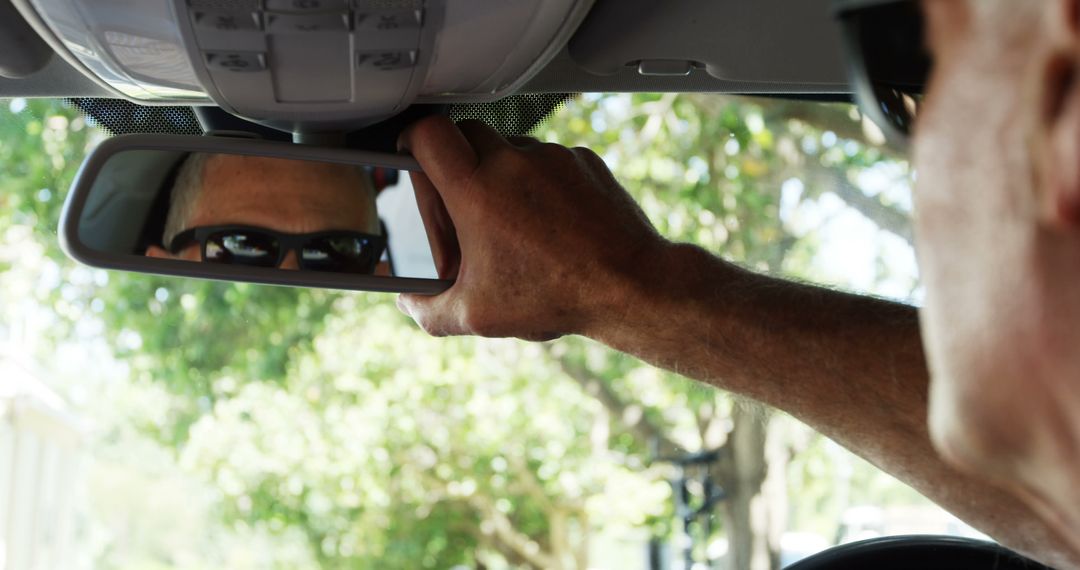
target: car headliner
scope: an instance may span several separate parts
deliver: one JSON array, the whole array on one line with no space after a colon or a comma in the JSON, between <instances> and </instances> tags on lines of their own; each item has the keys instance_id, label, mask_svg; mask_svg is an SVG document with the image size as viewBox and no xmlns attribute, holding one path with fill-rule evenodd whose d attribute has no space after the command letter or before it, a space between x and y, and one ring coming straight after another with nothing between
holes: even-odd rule
<instances>
[{"instance_id":1,"label":"car headliner","mask_svg":"<svg viewBox=\"0 0 1080 570\"><path fill-rule=\"evenodd\" d=\"M850 92L844 73L838 30L831 14L831 0L681 0L678 4L651 0L598 0L570 43L520 91L527 93L573 92L702 92L787 95L845 94ZM118 96L58 57L54 57L45 69L21 79L0 78L0 97L114 97ZM642 75L631 62L643 60L689 60L697 63L687 76Z\"/></svg>"}]
</instances>

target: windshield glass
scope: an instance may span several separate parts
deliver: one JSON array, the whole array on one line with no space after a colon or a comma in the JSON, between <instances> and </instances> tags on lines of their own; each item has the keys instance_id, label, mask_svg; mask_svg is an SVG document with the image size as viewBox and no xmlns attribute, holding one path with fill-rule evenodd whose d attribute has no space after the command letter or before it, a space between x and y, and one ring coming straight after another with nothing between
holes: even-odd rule
<instances>
[{"instance_id":1,"label":"windshield glass","mask_svg":"<svg viewBox=\"0 0 1080 570\"><path fill-rule=\"evenodd\" d=\"M835 544L889 533L977 534L912 490L787 415L690 381L577 337L541 344L504 340L430 338L396 309L394 295L259 286L108 272L79 266L62 256L55 233L63 199L83 156L107 135L60 101L13 99L0 105L0 525L0 568L679 568L687 560L720 567L779 567ZM753 270L918 304L921 293L912 244L909 163L885 149L880 132L848 104L695 94L577 96L533 133L542 140L594 149L641 205L663 235L694 243Z\"/></svg>"}]
</instances>

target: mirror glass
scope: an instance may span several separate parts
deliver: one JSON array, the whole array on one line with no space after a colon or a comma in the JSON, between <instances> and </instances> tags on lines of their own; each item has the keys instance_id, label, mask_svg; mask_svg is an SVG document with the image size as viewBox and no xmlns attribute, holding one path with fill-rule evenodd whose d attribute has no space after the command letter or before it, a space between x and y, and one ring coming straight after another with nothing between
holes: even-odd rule
<instances>
[{"instance_id":1,"label":"mirror glass","mask_svg":"<svg viewBox=\"0 0 1080 570\"><path fill-rule=\"evenodd\" d=\"M95 177L78 220L78 239L88 250L103 253L189 261L195 263L383 277L437 279L434 262L407 172L375 166L237 154L134 149L113 153Z\"/></svg>"}]
</instances>

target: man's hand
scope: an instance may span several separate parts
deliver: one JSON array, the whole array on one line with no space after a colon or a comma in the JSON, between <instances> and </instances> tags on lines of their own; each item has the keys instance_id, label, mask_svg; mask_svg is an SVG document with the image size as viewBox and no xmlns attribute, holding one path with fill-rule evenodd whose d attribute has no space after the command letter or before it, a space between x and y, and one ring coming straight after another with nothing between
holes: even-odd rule
<instances>
[{"instance_id":1,"label":"man's hand","mask_svg":"<svg viewBox=\"0 0 1080 570\"><path fill-rule=\"evenodd\" d=\"M594 153L524 139L506 140L479 123L456 125L442 118L422 120L402 136L402 146L411 150L425 171L412 177L441 277L458 279L450 289L435 297L401 295L399 304L429 332L545 339L576 332L650 362L783 409L896 476L959 516L1007 545L1060 567L1080 567L1080 557L1031 508L975 476L965 475L942 462L931 445L926 423L928 380L917 315L913 307L783 281L747 272L695 247L671 244L662 239Z\"/></svg>"},{"instance_id":2,"label":"man's hand","mask_svg":"<svg viewBox=\"0 0 1080 570\"><path fill-rule=\"evenodd\" d=\"M583 148L570 149L524 137L507 140L481 122L467 121L456 125L444 117L430 117L415 124L402 134L398 146L411 152L424 171L410 174L440 278L457 280L452 287L438 296L400 295L398 306L433 335L472 334L495 337L517 337L532 340L552 339L565 334L587 333L594 321L615 307L622 291L633 286L638 273L667 246L640 209L594 152Z\"/></svg>"}]
</instances>

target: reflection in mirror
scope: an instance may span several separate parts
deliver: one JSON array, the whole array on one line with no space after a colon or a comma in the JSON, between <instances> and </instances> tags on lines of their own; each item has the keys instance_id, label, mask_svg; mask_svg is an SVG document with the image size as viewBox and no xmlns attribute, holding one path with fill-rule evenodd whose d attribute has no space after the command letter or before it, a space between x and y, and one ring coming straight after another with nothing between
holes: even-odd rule
<instances>
[{"instance_id":1,"label":"reflection in mirror","mask_svg":"<svg viewBox=\"0 0 1080 570\"><path fill-rule=\"evenodd\" d=\"M234 154L137 149L120 151L111 156L95 179L79 222L79 240L98 252L184 260L194 262L294 270L433 279L438 277L407 172L361 165Z\"/></svg>"}]
</instances>

